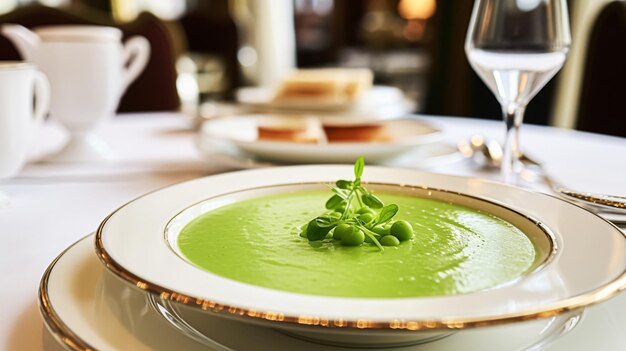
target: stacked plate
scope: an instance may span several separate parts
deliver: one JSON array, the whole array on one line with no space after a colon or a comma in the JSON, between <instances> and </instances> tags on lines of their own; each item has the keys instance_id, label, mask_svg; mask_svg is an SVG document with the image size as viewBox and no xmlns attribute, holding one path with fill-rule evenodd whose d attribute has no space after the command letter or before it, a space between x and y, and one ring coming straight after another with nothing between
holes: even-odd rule
<instances>
[{"instance_id":1,"label":"stacked plate","mask_svg":"<svg viewBox=\"0 0 626 351\"><path fill-rule=\"evenodd\" d=\"M454 146L442 142L442 131L436 125L416 117L382 121L354 118L350 119L300 115L294 116L283 116L259 114L216 119L205 122L197 141L198 149L207 159L240 168L251 168L285 164L330 163L351 163L361 154L369 162L381 165L424 169L460 161L463 157ZM267 140L259 138L258 127L269 122L274 124L289 123L294 120L299 121L305 120L322 125L339 125L343 127L373 125L384 129L389 136L387 140L361 141L356 140L350 141L333 142L322 139L316 142L300 142L281 140Z\"/></svg>"},{"instance_id":2,"label":"stacked plate","mask_svg":"<svg viewBox=\"0 0 626 351\"><path fill-rule=\"evenodd\" d=\"M556 198L488 181L427 173L403 169L367 166L363 180L372 191L461 207L504 222L523 233L534 246L535 257L530 268L514 278L490 287L457 293L399 297L381 296L358 297L290 291L279 284L271 287L228 278L190 260L181 245L181 232L198 218L240 203L254 204L254 199L267 199L305 192L319 192L338 179L350 179L353 167L338 165L265 168L217 175L181 183L147 194L124 205L105 218L95 234L86 237L67 249L51 265L41 281L40 304L45 323L57 347L74 350L100 349L165 350L175 349L192 350L340 350L344 348L370 348L402 350L476 350L533 349L544 346L576 325L584 308L613 296L626 286L626 239L620 230L605 220L581 208ZM264 246L248 257L241 256L235 265L244 270L274 261L271 250ZM295 234L286 243L276 242L272 245L296 245L301 252L320 250ZM363 250L363 259L384 259L385 253L358 247L352 249ZM226 246L231 234L226 226L219 234ZM363 279L362 291L369 291L368 279ZM260 208L249 207L250 215L262 212ZM473 219L458 218L471 228ZM267 280L283 279L266 272ZM308 272L304 268L299 276L306 281ZM290 213L278 217L289 220ZM482 232L470 228L479 237Z\"/></svg>"},{"instance_id":3,"label":"stacked plate","mask_svg":"<svg viewBox=\"0 0 626 351\"><path fill-rule=\"evenodd\" d=\"M239 89L236 95L238 106L250 114L205 121L197 143L198 149L207 159L236 168L253 168L271 165L322 163L349 163L362 154L368 162L383 165L425 169L461 160L462 156L454 146L442 143L442 132L437 126L408 114L416 108L407 103L401 90L386 86L374 86L355 101L344 101L340 104L333 100L305 99L291 101L287 104L278 104L272 101L274 90L266 87L250 87ZM291 124L295 121L313 121L319 125L368 126L375 125L385 129L389 137L383 139L367 138L340 141L323 138L314 141L280 140L265 139L260 137L258 128L271 119L273 124Z\"/></svg>"},{"instance_id":4,"label":"stacked plate","mask_svg":"<svg viewBox=\"0 0 626 351\"><path fill-rule=\"evenodd\" d=\"M248 87L239 89L236 94L237 102L259 112L291 114L298 113L312 113L333 118L340 115L349 118L388 119L401 117L414 110L414 106L405 99L404 95L400 89L388 86L374 86L369 89L356 101L338 104L332 101L322 101L318 99L302 100L285 105L271 102L275 91L267 87Z\"/></svg>"}]
</instances>

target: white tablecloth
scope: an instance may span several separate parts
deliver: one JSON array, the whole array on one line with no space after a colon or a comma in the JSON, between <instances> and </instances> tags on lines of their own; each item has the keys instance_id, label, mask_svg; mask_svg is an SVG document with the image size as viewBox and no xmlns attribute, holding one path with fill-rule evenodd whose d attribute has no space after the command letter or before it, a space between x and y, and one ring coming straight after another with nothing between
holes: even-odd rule
<instances>
[{"instance_id":1,"label":"white tablecloth","mask_svg":"<svg viewBox=\"0 0 626 351\"><path fill-rule=\"evenodd\" d=\"M16 178L0 183L0 188L11 196L12 204L0 210L1 238L0 247L0 349L13 350L41 350L42 324L37 307L37 290L41 275L52 260L65 248L88 233L94 231L101 220L109 213L124 203L148 191L187 179L227 170L224 166L215 165L200 155L195 148L191 121L177 114L153 113L119 116L109 125L103 127L100 133L119 155L120 161L110 164L88 165L65 165L36 162L28 164ZM545 163L550 174L570 187L594 192L626 195L626 139L537 126L524 126L522 133L522 144L526 153ZM583 322L589 324L584 328L578 328L552 346L550 350L593 350L594 338L614 337L626 329L626 325L611 325L603 314L602 320L594 322L594 310L620 305L626 306L626 298L620 296L613 301L593 307ZM441 117L430 117L429 119L443 128L447 142L455 143L477 133L501 140L504 126L499 122ZM59 148L66 136L58 126L48 123L40 130L32 152L32 159L37 160ZM478 176L497 177L497 173L484 173L464 162L439 167L433 171ZM615 345L615 350L626 350L626 339L617 338L609 345Z\"/></svg>"}]
</instances>

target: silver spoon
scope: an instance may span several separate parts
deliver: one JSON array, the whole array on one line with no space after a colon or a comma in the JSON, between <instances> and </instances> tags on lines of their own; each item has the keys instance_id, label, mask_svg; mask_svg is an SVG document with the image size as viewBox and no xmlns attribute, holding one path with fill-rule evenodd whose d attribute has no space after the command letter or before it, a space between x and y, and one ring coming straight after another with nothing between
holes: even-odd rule
<instances>
[{"instance_id":1,"label":"silver spoon","mask_svg":"<svg viewBox=\"0 0 626 351\"><path fill-rule=\"evenodd\" d=\"M549 176L540 163L522 154L519 158L523 166L520 175L524 179L540 177L556 194L570 201L597 212L601 212L617 214L626 214L626 197L612 195L591 193L574 191L564 186ZM499 167L502 157L502 148L498 142L491 140L487 140L480 135L476 135L471 138L469 142L463 142L459 143L459 149L465 156L470 157L483 166L494 168Z\"/></svg>"}]
</instances>

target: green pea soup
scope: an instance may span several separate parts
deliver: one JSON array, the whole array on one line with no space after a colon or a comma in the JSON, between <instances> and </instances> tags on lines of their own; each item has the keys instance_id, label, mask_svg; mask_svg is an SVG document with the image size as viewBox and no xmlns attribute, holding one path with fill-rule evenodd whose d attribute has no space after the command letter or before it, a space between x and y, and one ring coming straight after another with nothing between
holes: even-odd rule
<instances>
[{"instance_id":1,"label":"green pea soup","mask_svg":"<svg viewBox=\"0 0 626 351\"><path fill-rule=\"evenodd\" d=\"M386 203L396 203L400 208L395 218L410 221L415 233L414 237L396 247L386 247L383 253L371 243L356 247L346 247L334 241L312 242L299 236L299 227L324 211L324 205L331 193L327 190L290 190L241 200L209 211L188 222L176 238L176 244L181 255L190 263L211 273L237 281L262 287L304 294L340 297L371 298L388 298L438 296L468 293L494 288L516 280L534 269L547 259L551 250L551 242L546 233L528 219L496 205L454 194L472 207L436 197L437 192L415 189L395 191L393 187L383 187L374 192ZM508 221L485 210L473 208L481 206L501 213L514 220ZM530 235L518 227L529 227Z\"/></svg>"}]
</instances>

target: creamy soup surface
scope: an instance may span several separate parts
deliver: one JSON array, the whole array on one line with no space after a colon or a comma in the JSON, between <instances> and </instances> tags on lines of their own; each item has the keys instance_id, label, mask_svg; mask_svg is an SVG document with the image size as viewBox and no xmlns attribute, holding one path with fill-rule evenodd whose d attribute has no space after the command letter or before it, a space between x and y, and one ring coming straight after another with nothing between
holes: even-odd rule
<instances>
[{"instance_id":1,"label":"creamy soup surface","mask_svg":"<svg viewBox=\"0 0 626 351\"><path fill-rule=\"evenodd\" d=\"M322 213L330 192L317 190L282 193L241 201L212 210L189 222L182 230L177 240L178 247L188 261L209 272L241 282L268 288L306 294L342 297L379 298L433 296L466 293L492 288L520 277L532 267L536 257L536 250L530 239L515 226L490 214L438 200L386 193L376 193L384 202L397 204L400 209L395 218L410 221L415 231L415 238L396 247L386 247L383 253L372 243L350 248L334 242L311 242L299 236L298 227Z\"/></svg>"}]
</instances>

